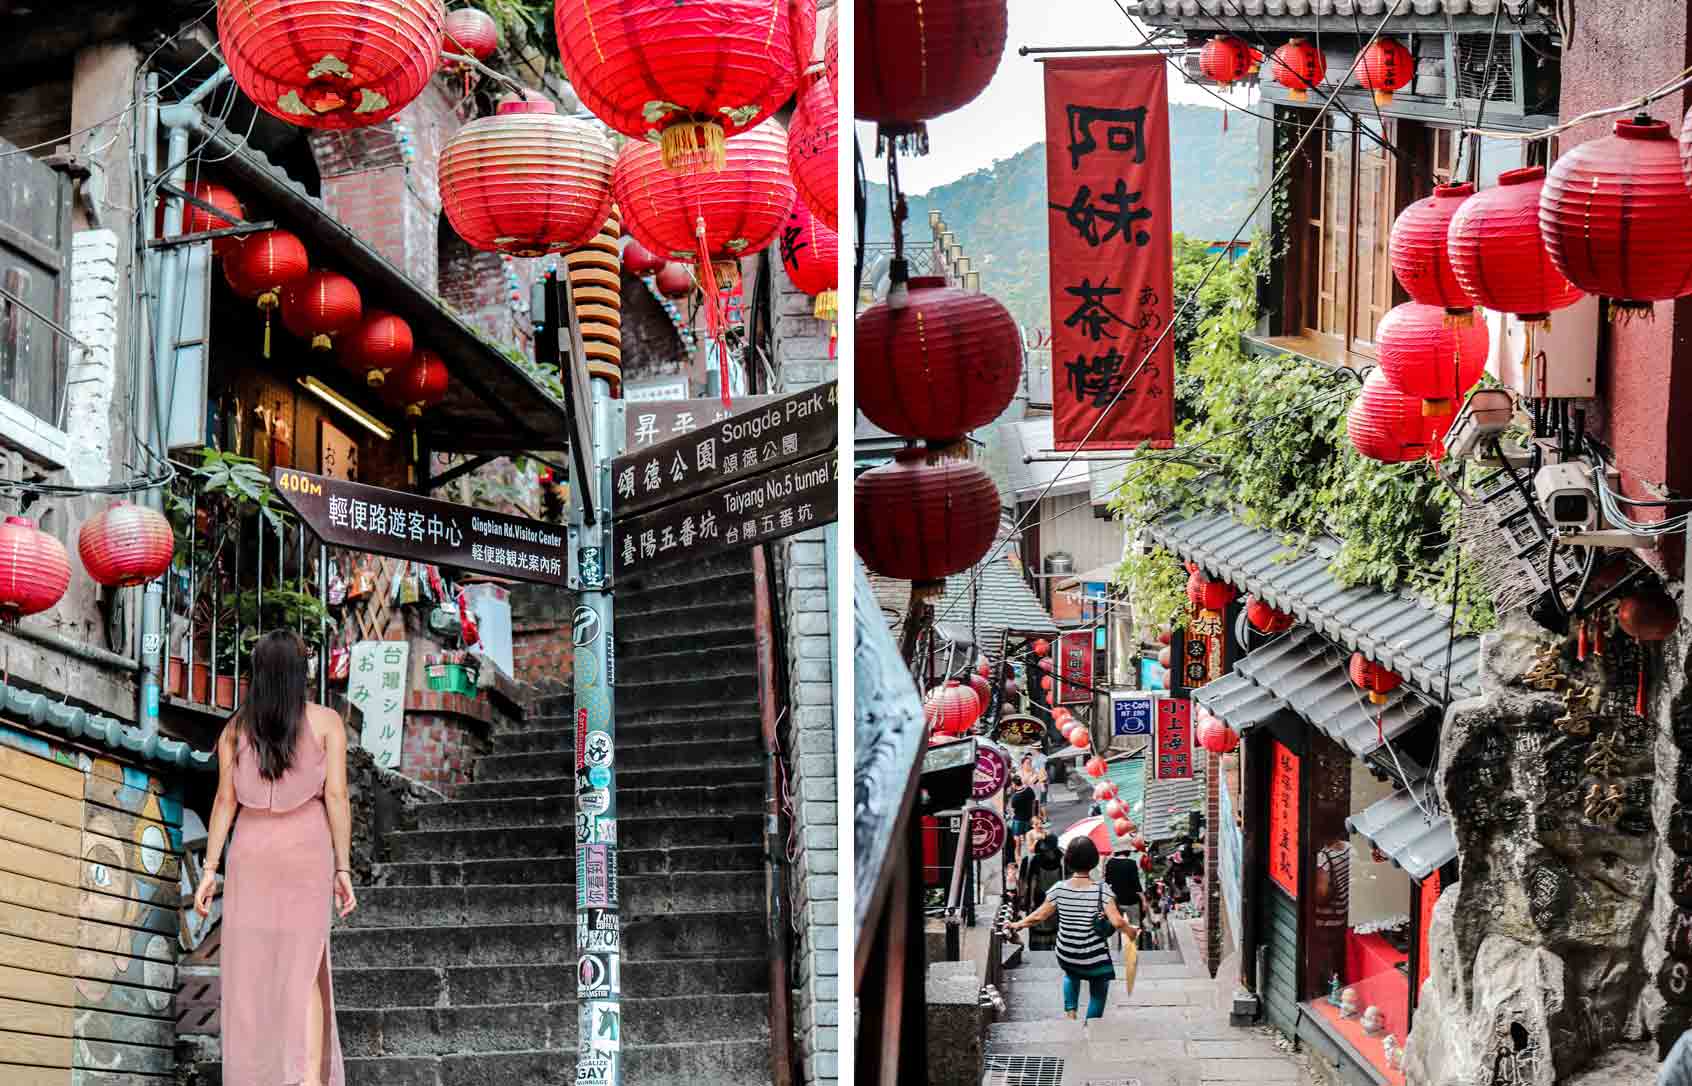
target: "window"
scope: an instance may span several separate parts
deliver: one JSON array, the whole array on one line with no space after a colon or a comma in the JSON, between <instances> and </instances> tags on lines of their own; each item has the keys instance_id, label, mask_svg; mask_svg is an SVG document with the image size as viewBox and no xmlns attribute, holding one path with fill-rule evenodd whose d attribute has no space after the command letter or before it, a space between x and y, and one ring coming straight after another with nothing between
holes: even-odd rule
<instances>
[{"instance_id":1,"label":"window","mask_svg":"<svg viewBox=\"0 0 1692 1086\"><path fill-rule=\"evenodd\" d=\"M61 427L69 345L41 317L63 326L68 310L68 258L70 234L70 182L51 168L0 140L0 396L54 427Z\"/></svg>"},{"instance_id":2,"label":"window","mask_svg":"<svg viewBox=\"0 0 1692 1086\"><path fill-rule=\"evenodd\" d=\"M1339 360L1352 352L1372 356L1375 328L1393 303L1393 283L1387 259L1387 241L1395 211L1396 165L1382 142L1393 139L1397 126L1395 121L1334 115L1324 119L1321 157L1310 204L1309 236L1316 241L1314 257L1307 265L1310 276L1309 293L1315 304L1305 308L1305 333L1328 356Z\"/></svg>"}]
</instances>

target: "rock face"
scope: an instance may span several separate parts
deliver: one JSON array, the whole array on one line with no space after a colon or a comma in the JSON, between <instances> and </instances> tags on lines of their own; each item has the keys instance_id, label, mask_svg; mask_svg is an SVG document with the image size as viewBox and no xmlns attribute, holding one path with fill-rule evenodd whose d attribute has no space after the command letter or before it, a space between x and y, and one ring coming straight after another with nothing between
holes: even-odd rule
<instances>
[{"instance_id":1,"label":"rock face","mask_svg":"<svg viewBox=\"0 0 1692 1086\"><path fill-rule=\"evenodd\" d=\"M1652 985L1652 933L1658 930L1654 873L1663 814L1657 770L1662 759L1657 725L1634 711L1642 667L1639 649L1604 618L1601 655L1590 651L1581 661L1575 637L1566 641L1522 618L1483 640L1482 697L1453 705L1446 716L1438 783L1459 843L1461 880L1441 896L1429 936L1433 960L1408 1045L1406 1069L1409 1082L1434 1086L1552 1085L1587 1067L1606 1047L1645 1036L1644 995ZM1646 656L1653 705L1666 713L1684 680L1663 681L1661 666Z\"/></svg>"}]
</instances>

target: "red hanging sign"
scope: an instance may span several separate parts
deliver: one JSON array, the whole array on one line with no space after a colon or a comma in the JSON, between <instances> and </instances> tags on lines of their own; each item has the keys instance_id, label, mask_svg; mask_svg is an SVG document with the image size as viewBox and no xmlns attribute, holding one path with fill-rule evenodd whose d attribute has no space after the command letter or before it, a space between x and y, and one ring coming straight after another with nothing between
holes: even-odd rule
<instances>
[{"instance_id":1,"label":"red hanging sign","mask_svg":"<svg viewBox=\"0 0 1692 1086\"><path fill-rule=\"evenodd\" d=\"M1272 759L1269 794L1269 873L1271 878L1296 901L1299 891L1299 758L1277 741L1272 741Z\"/></svg>"},{"instance_id":2,"label":"red hanging sign","mask_svg":"<svg viewBox=\"0 0 1692 1086\"><path fill-rule=\"evenodd\" d=\"M1065 705L1090 704L1093 698L1094 658L1093 635L1090 630L1064 632L1059 639L1059 683L1056 703Z\"/></svg>"},{"instance_id":3,"label":"red hanging sign","mask_svg":"<svg viewBox=\"0 0 1692 1086\"><path fill-rule=\"evenodd\" d=\"M1224 652L1226 636L1222 613L1192 606L1188 623L1182 639L1182 669L1179 684L1188 689L1196 689L1221 677L1225 672Z\"/></svg>"},{"instance_id":4,"label":"red hanging sign","mask_svg":"<svg viewBox=\"0 0 1692 1086\"><path fill-rule=\"evenodd\" d=\"M1428 977L1431 969L1430 941L1429 937L1433 912L1441 892L1441 881L1439 872L1435 870L1419 884L1419 909L1420 919L1418 937L1419 946L1418 959L1419 963L1415 989L1418 993Z\"/></svg>"},{"instance_id":5,"label":"red hanging sign","mask_svg":"<svg viewBox=\"0 0 1692 1086\"><path fill-rule=\"evenodd\" d=\"M1173 336L1160 336L1173 319L1172 222L1167 81L1162 57L1151 54L1127 57L1050 59L1045 62L1054 437L1055 449L1130 449L1148 443L1165 449L1173 445Z\"/></svg>"},{"instance_id":6,"label":"red hanging sign","mask_svg":"<svg viewBox=\"0 0 1692 1086\"><path fill-rule=\"evenodd\" d=\"M1191 720L1191 703L1187 698L1166 697L1158 699L1156 713L1156 761L1154 767L1154 780L1190 780L1193 776L1193 730Z\"/></svg>"}]
</instances>

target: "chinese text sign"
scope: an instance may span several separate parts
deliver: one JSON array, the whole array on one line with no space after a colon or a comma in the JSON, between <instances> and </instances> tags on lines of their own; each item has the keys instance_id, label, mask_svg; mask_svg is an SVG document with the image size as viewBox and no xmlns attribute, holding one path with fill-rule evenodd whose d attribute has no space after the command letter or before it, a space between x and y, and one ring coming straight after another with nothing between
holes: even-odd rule
<instances>
[{"instance_id":1,"label":"chinese text sign","mask_svg":"<svg viewBox=\"0 0 1692 1086\"><path fill-rule=\"evenodd\" d=\"M1163 58L1151 56L1049 59L1045 64L1054 439L1056 449L1101 448L1170 447L1173 435L1173 336L1162 336L1173 315L1173 259L1167 87Z\"/></svg>"},{"instance_id":2,"label":"chinese text sign","mask_svg":"<svg viewBox=\"0 0 1692 1086\"><path fill-rule=\"evenodd\" d=\"M1094 654L1092 633L1088 630L1064 632L1059 639L1059 668L1058 703L1066 705L1091 703L1093 697Z\"/></svg>"},{"instance_id":3,"label":"chinese text sign","mask_svg":"<svg viewBox=\"0 0 1692 1086\"><path fill-rule=\"evenodd\" d=\"M1270 774L1268 843L1269 873L1272 879L1296 901L1299 893L1299 787L1300 759L1277 741L1273 741L1271 748L1273 761Z\"/></svg>"},{"instance_id":4,"label":"chinese text sign","mask_svg":"<svg viewBox=\"0 0 1692 1086\"><path fill-rule=\"evenodd\" d=\"M378 765L388 769L399 769L402 743L408 656L408 643L403 641L364 641L353 645L350 664L349 699L362 713L360 745L370 752Z\"/></svg>"},{"instance_id":5,"label":"chinese text sign","mask_svg":"<svg viewBox=\"0 0 1692 1086\"><path fill-rule=\"evenodd\" d=\"M1221 677L1225 671L1224 650L1226 637L1223 614L1193 606L1182 640L1181 674L1176 678L1179 685L1186 689L1196 689Z\"/></svg>"},{"instance_id":6,"label":"chinese text sign","mask_svg":"<svg viewBox=\"0 0 1692 1086\"><path fill-rule=\"evenodd\" d=\"M1154 779L1162 781L1171 780L1190 780L1193 776L1193 731L1191 721L1191 703L1187 698L1163 697L1157 701L1156 720Z\"/></svg>"}]
</instances>

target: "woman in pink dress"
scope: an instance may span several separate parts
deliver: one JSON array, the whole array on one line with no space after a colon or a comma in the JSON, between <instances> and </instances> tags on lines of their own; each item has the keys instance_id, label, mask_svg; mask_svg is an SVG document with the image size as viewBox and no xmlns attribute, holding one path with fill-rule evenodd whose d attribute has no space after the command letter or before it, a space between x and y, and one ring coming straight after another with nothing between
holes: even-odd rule
<instances>
[{"instance_id":1,"label":"woman in pink dress","mask_svg":"<svg viewBox=\"0 0 1692 1086\"><path fill-rule=\"evenodd\" d=\"M350 817L344 724L333 710L307 702L305 644L292 632L276 631L261 637L253 652L251 694L218 739L219 785L210 823L206 870L195 896L196 911L207 916L216 891L218 862L232 827L239 823L229 849L223 900L221 972L223 1086L344 1086L344 1068L336 1026L329 949L332 907L344 918L357 907L349 867Z\"/></svg>"}]
</instances>

